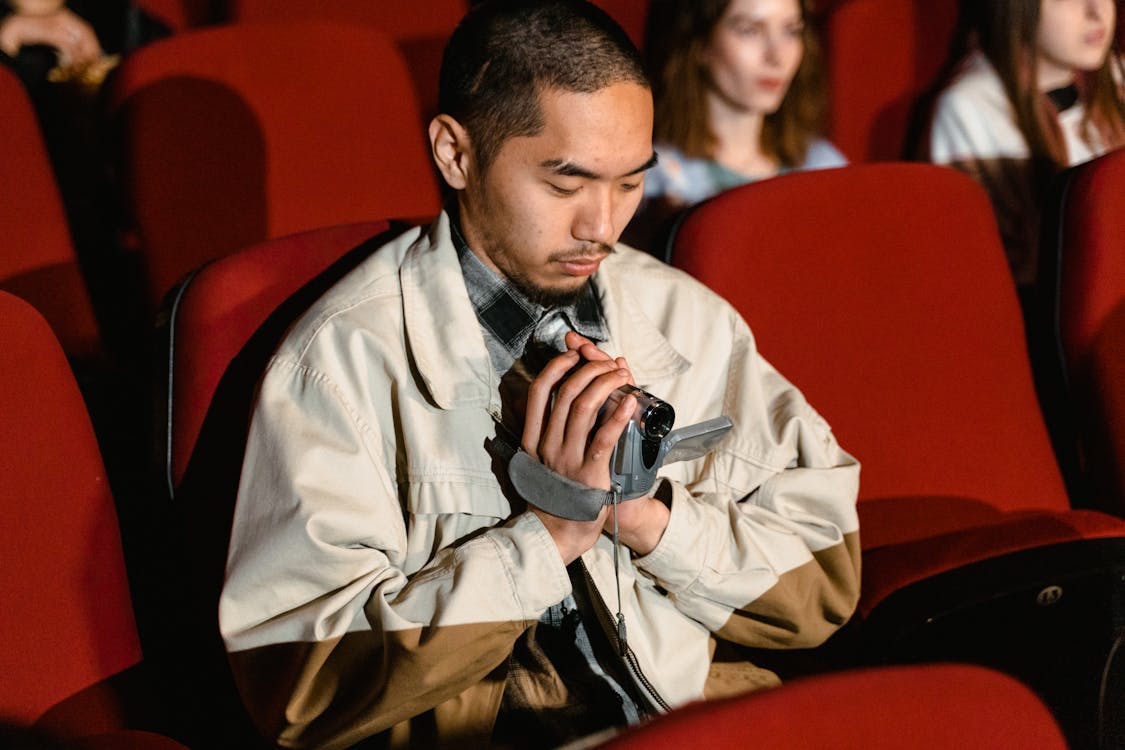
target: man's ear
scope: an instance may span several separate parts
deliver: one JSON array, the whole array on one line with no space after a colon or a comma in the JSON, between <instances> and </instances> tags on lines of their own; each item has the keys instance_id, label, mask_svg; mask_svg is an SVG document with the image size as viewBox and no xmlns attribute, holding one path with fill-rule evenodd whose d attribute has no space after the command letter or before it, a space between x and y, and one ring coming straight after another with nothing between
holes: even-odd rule
<instances>
[{"instance_id":1,"label":"man's ear","mask_svg":"<svg viewBox=\"0 0 1125 750\"><path fill-rule=\"evenodd\" d=\"M472 167L472 153L471 144L467 131L457 120L447 114L439 114L429 124L429 135L433 157L438 169L449 186L455 190L464 190Z\"/></svg>"}]
</instances>

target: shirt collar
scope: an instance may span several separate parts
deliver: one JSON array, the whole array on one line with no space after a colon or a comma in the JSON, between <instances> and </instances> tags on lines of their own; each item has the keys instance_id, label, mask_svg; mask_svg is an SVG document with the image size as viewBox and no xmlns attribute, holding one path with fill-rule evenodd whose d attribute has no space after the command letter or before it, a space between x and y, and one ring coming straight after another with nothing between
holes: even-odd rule
<instances>
[{"instance_id":1,"label":"shirt collar","mask_svg":"<svg viewBox=\"0 0 1125 750\"><path fill-rule=\"evenodd\" d=\"M553 330L573 330L595 342L604 342L609 338L599 304L589 281L585 284L579 297L569 305L549 308L538 304L527 298L519 289L486 266L469 247L461 231L456 213L450 211L451 237L456 248L469 297L480 324L506 351L508 358L517 359L521 357L533 335L538 339L553 335ZM561 350L561 341L555 347Z\"/></svg>"},{"instance_id":2,"label":"shirt collar","mask_svg":"<svg viewBox=\"0 0 1125 750\"><path fill-rule=\"evenodd\" d=\"M1076 84L1072 83L1049 91L1046 94L1060 113L1074 106L1079 101L1079 90Z\"/></svg>"}]
</instances>

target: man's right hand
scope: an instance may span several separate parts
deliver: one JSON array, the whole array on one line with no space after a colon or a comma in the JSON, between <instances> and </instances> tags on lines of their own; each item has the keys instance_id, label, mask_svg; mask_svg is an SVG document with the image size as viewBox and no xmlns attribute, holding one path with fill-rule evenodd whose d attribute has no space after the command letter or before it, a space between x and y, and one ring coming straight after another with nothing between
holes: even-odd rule
<instances>
[{"instance_id":1,"label":"man's right hand","mask_svg":"<svg viewBox=\"0 0 1125 750\"><path fill-rule=\"evenodd\" d=\"M624 397L613 412L598 420L599 412L612 392L631 380L624 360L608 358L584 362L577 350L571 349L551 360L529 387L522 446L529 455L560 475L594 488L610 490L609 461L616 443L627 425L636 406L635 397ZM565 563L569 564L592 546L600 534L609 508L605 507L597 520L587 522L566 520L552 515L534 506L534 498L527 498L555 542Z\"/></svg>"}]
</instances>

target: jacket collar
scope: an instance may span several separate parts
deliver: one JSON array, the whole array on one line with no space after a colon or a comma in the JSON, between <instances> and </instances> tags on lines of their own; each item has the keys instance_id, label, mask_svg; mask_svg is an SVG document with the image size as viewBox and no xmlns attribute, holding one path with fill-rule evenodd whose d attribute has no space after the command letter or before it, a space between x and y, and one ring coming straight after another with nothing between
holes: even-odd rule
<instances>
[{"instance_id":1,"label":"jacket collar","mask_svg":"<svg viewBox=\"0 0 1125 750\"><path fill-rule=\"evenodd\" d=\"M414 365L435 404L444 409L481 407L499 413L499 379L490 362L488 352L463 279L455 245L451 239L449 217L444 211L407 251L400 269L407 343ZM628 258L618 253L605 260L593 280L610 336L604 347L610 354L625 356L640 385L684 372L691 366L644 313L628 282ZM627 340L619 334L628 330Z\"/></svg>"}]
</instances>

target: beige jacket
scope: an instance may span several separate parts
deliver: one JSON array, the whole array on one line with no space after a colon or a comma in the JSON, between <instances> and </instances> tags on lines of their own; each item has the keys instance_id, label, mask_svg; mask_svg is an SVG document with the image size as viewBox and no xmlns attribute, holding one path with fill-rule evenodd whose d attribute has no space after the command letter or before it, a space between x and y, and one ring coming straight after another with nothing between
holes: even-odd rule
<instances>
[{"instance_id":1,"label":"beige jacket","mask_svg":"<svg viewBox=\"0 0 1125 750\"><path fill-rule=\"evenodd\" d=\"M549 534L519 498L507 496L502 471L487 449L501 408L497 381L460 273L446 215L428 229L413 230L373 254L317 302L292 329L265 371L246 452L220 609L221 628L245 702L262 729L285 746L339 748L381 732L390 746L486 745L503 694L506 659L520 634L572 590L569 577ZM674 404L681 427L725 413L736 424L719 449L706 458L663 468L672 498L670 525L651 555L621 561L621 579L633 674L656 703L670 706L773 684L776 676L731 657L729 643L778 648L815 646L848 619L857 601L860 576L856 500L859 468L800 394L757 354L750 331L733 309L693 279L623 245L594 276L611 339L602 348L627 359L638 383ZM605 536L582 559L607 609L617 608L611 544Z\"/></svg>"}]
</instances>

